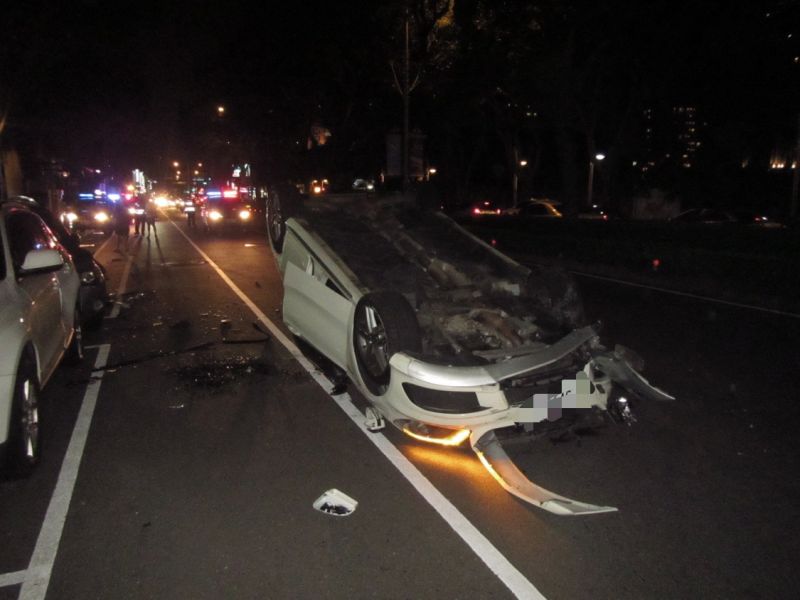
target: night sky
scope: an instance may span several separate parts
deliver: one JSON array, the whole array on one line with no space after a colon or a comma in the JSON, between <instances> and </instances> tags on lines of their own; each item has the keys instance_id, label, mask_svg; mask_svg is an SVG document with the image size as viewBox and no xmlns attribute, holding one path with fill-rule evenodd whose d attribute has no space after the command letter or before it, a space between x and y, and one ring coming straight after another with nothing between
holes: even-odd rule
<instances>
[{"instance_id":1,"label":"night sky","mask_svg":"<svg viewBox=\"0 0 800 600\"><path fill-rule=\"evenodd\" d=\"M277 147L261 144L266 137L286 143L295 138L302 141L309 124L315 121L386 130L400 125L400 98L393 88L389 60L401 58L399 2L159 2L8 2L0 26L0 102L8 128L18 139L35 140L74 160L135 163L154 170L174 156L188 156L218 124L214 122L216 105L226 105L229 130L224 134L242 136L259 152L278 152ZM736 122L744 132L762 131L767 138L791 142L799 106L799 64L790 64L798 49L797 8L794 2L656 2L633 5L628 2L542 2L543 14L572 6L578 59L601 73L610 99L615 98L613 87L636 77L645 104L695 103L703 107L705 119L720 127ZM416 92L414 123L430 132L449 108L435 105L439 73L427 70L425 85ZM480 3L476 0L455 1L459 15ZM553 40L567 30L552 29ZM460 72L466 83L468 67Z\"/></svg>"}]
</instances>

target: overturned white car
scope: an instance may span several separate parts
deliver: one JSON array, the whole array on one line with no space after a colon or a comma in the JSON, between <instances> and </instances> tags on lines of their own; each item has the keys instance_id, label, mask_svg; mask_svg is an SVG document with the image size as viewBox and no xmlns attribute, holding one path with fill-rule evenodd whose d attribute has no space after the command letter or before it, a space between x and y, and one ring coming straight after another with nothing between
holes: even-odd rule
<instances>
[{"instance_id":1,"label":"overturned white car","mask_svg":"<svg viewBox=\"0 0 800 600\"><path fill-rule=\"evenodd\" d=\"M625 393L659 401L673 398L649 384L632 365L638 362L633 353L620 347L611 352L601 345L595 328L584 323L582 306L571 278L561 270L524 267L468 233L444 214L420 209L415 198L400 196L329 195L321 198L301 197L289 186L272 191L266 207L270 242L284 277L283 320L291 331L349 378L372 404L375 412L412 437L441 445L457 445L468 439L482 462L508 492L556 514L584 514L616 510L571 500L534 485L509 459L496 435L531 435L588 426L610 414L620 421L633 420Z\"/></svg>"}]
</instances>

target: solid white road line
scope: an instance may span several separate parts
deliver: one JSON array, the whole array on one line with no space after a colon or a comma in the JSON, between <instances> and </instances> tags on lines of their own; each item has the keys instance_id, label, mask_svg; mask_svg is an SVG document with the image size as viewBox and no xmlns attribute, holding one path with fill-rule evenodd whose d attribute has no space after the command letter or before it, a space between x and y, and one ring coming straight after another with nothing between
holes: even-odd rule
<instances>
[{"instance_id":1,"label":"solid white road line","mask_svg":"<svg viewBox=\"0 0 800 600\"><path fill-rule=\"evenodd\" d=\"M740 308L795 318L800 318L800 314L788 312L751 305L727 301L710 297L658 287L621 280L614 278L586 273L577 271L570 271L574 274L583 277L601 280L615 283L631 287L635 287L688 298Z\"/></svg>"},{"instance_id":2,"label":"solid white road line","mask_svg":"<svg viewBox=\"0 0 800 600\"><path fill-rule=\"evenodd\" d=\"M134 255L129 253L121 278L119 287L116 294L116 299L113 307L110 313L105 319L114 319L118 317L122 306L122 295L125 293Z\"/></svg>"},{"instance_id":3,"label":"solid white road line","mask_svg":"<svg viewBox=\"0 0 800 600\"><path fill-rule=\"evenodd\" d=\"M114 235L109 235L96 251L93 253L95 257L99 256L105 249L109 244L113 236Z\"/></svg>"},{"instance_id":4,"label":"solid white road line","mask_svg":"<svg viewBox=\"0 0 800 600\"><path fill-rule=\"evenodd\" d=\"M19 600L43 600L46 595L67 514L100 389L102 379L108 359L110 348L110 344L102 344L99 349L90 381L87 387L51 500L31 558L19 596Z\"/></svg>"},{"instance_id":5,"label":"solid white road line","mask_svg":"<svg viewBox=\"0 0 800 600\"><path fill-rule=\"evenodd\" d=\"M516 597L534 600L541 600L545 598L531 582L442 494L383 434L369 432L364 425L364 416L353 403L349 395L345 393L331 397L419 493ZM187 241L245 304L278 341L290 352L324 390L330 389L331 383L302 354L295 344L247 297L212 259L190 239L178 225L170 221Z\"/></svg>"},{"instance_id":6,"label":"solid white road line","mask_svg":"<svg viewBox=\"0 0 800 600\"><path fill-rule=\"evenodd\" d=\"M24 582L26 574L26 571L18 571L0 575L0 588L18 585Z\"/></svg>"}]
</instances>

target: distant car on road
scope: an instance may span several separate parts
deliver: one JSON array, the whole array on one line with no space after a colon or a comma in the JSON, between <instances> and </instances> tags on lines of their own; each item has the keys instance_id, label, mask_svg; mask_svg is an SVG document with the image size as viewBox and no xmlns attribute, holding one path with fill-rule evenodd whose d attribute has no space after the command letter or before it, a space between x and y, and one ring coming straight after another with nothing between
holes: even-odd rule
<instances>
[{"instance_id":1,"label":"distant car on road","mask_svg":"<svg viewBox=\"0 0 800 600\"><path fill-rule=\"evenodd\" d=\"M356 178L352 184L352 190L354 191L371 192L375 191L375 183L373 179Z\"/></svg>"},{"instance_id":2,"label":"distant car on road","mask_svg":"<svg viewBox=\"0 0 800 600\"><path fill-rule=\"evenodd\" d=\"M503 213L503 209L494 202L488 200L484 200L473 205L470 210L470 214L475 217L486 216L498 216Z\"/></svg>"},{"instance_id":3,"label":"distant car on road","mask_svg":"<svg viewBox=\"0 0 800 600\"><path fill-rule=\"evenodd\" d=\"M765 214L760 212L746 209L725 210L712 208L693 208L685 211L670 219L671 222L684 223L713 224L737 224L771 228L780 228L784 226L781 223L772 219Z\"/></svg>"},{"instance_id":4,"label":"distant car on road","mask_svg":"<svg viewBox=\"0 0 800 600\"><path fill-rule=\"evenodd\" d=\"M39 417L39 394L65 355L77 360L83 357L79 296L80 281L78 273L68 253L45 223L27 204L13 200L0 201L0 344L3 350L0 354L0 451L3 467L16 476L27 476L39 461L41 452Z\"/></svg>"},{"instance_id":5,"label":"distant car on road","mask_svg":"<svg viewBox=\"0 0 800 600\"><path fill-rule=\"evenodd\" d=\"M200 206L200 220L205 231L209 233L225 228L237 228L241 229L250 226L253 220L253 210L246 198L241 195L234 189L224 189L220 190L207 190L204 202Z\"/></svg>"},{"instance_id":6,"label":"distant car on road","mask_svg":"<svg viewBox=\"0 0 800 600\"><path fill-rule=\"evenodd\" d=\"M64 226L73 231L98 230L102 231L105 235L110 235L112 228L112 216L113 208L110 202L101 198L93 198L91 199L79 199L77 204L68 206L61 214L61 220Z\"/></svg>"},{"instance_id":7,"label":"distant car on road","mask_svg":"<svg viewBox=\"0 0 800 600\"><path fill-rule=\"evenodd\" d=\"M510 216L518 216L526 218L560 218L563 216L556 206L556 203L547 199L531 199L521 203L516 207L505 211Z\"/></svg>"},{"instance_id":8,"label":"distant car on road","mask_svg":"<svg viewBox=\"0 0 800 600\"><path fill-rule=\"evenodd\" d=\"M615 218L609 211L600 205L595 204L590 207L579 212L577 216L579 219L607 221Z\"/></svg>"}]
</instances>

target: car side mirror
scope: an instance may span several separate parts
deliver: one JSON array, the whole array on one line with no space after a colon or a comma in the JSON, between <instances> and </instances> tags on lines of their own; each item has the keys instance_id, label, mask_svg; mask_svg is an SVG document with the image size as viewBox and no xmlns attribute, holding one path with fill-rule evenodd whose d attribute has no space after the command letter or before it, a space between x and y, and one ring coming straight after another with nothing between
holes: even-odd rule
<instances>
[{"instance_id":1,"label":"car side mirror","mask_svg":"<svg viewBox=\"0 0 800 600\"><path fill-rule=\"evenodd\" d=\"M28 252L21 267L19 275L26 276L56 271L62 268L64 264L64 259L62 255L59 251L51 249L36 249Z\"/></svg>"}]
</instances>

